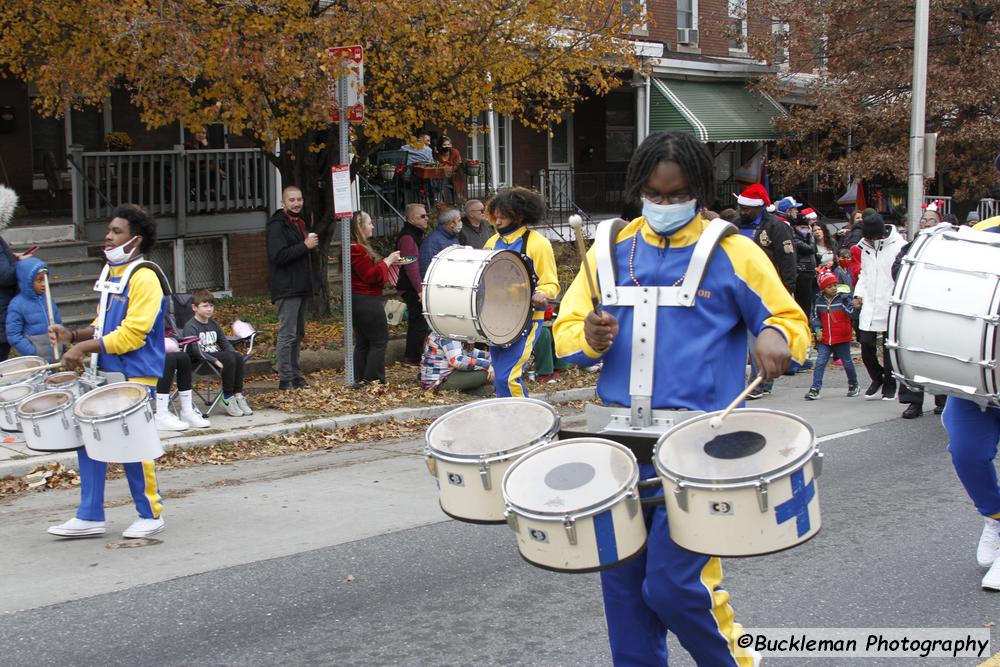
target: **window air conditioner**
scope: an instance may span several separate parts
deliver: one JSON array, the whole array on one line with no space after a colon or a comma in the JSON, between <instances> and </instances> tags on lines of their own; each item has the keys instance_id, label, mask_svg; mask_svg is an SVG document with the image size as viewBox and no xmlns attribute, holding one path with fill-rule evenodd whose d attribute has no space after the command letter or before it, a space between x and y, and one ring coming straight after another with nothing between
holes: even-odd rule
<instances>
[{"instance_id":1,"label":"window air conditioner","mask_svg":"<svg viewBox=\"0 0 1000 667\"><path fill-rule=\"evenodd\" d=\"M677 28L677 38L678 44L685 45L698 45L698 30L691 28Z\"/></svg>"}]
</instances>

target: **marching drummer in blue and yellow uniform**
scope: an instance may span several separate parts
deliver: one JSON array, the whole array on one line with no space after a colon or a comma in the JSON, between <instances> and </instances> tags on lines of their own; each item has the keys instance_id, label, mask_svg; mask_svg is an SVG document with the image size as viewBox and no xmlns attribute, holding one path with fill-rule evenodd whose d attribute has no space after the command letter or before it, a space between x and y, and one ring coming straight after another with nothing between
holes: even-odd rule
<instances>
[{"instance_id":1,"label":"marching drummer in blue and yellow uniform","mask_svg":"<svg viewBox=\"0 0 1000 667\"><path fill-rule=\"evenodd\" d=\"M554 253L549 239L528 227L542 222L545 212L544 202L538 194L522 187L513 187L501 191L487 203L486 212L498 232L485 242L485 249L511 249L527 257L529 271L533 271L537 279L535 291L531 299L533 310L531 322L524 334L508 347L490 346L490 352L495 374L494 384L498 397L523 397L528 396L522 380L523 369L533 351L549 299L557 298L560 290Z\"/></svg>"},{"instance_id":2,"label":"marching drummer in blue and yellow uniform","mask_svg":"<svg viewBox=\"0 0 1000 667\"><path fill-rule=\"evenodd\" d=\"M1000 407L995 406L983 407L972 401L952 395L948 397L942 417L942 422L948 434L949 442L948 449L957 475L976 508L983 517L985 523L977 548L976 560L980 566L989 568L981 582L982 589L1000 590L1000 491L995 464L1000 433ZM993 217L974 225L973 229L1000 234L1000 217Z\"/></svg>"},{"instance_id":3,"label":"marching drummer in blue and yellow uniform","mask_svg":"<svg viewBox=\"0 0 1000 667\"><path fill-rule=\"evenodd\" d=\"M97 353L99 370L122 373L127 380L154 387L164 368L164 289L156 272L145 267L133 272L123 293L109 295L100 338L95 338L95 326L70 331L61 325L50 326L50 335L73 346L63 355L63 366L72 370L80 369L90 354ZM126 204L116 209L107 228L104 250L109 268L108 282L119 282L131 265L142 260L155 243L157 232L155 220L139 206ZM80 476L81 502L74 518L48 529L48 533L62 537L86 537L105 534L104 496L107 464L90 458L82 446L77 450ZM125 538L145 538L163 530L162 506L152 461L123 464L128 483L139 517L122 533Z\"/></svg>"},{"instance_id":4,"label":"marching drummer in blue and yellow uniform","mask_svg":"<svg viewBox=\"0 0 1000 667\"><path fill-rule=\"evenodd\" d=\"M792 357L803 362L809 340L808 319L781 283L772 263L753 241L737 233L723 238L706 269L693 307L657 307L652 402L652 409L721 410L745 388L746 330L757 336L756 347L761 372L769 379L781 375ZM661 504L646 510L648 544L645 554L600 574L614 665L666 665L666 631L671 630L699 665L751 665L751 656L736 657L735 642L742 633L722 585L721 559L687 551L671 541L665 507ZM697 241L709 224L698 212L715 196L712 154L692 136L677 132L651 134L634 153L626 177L626 197L642 204L643 215L622 227L608 251L616 260L615 284L621 287L674 286L681 284ZM568 361L585 366L604 361L596 391L606 405L630 406L633 308L606 304L601 315L594 313L587 278L579 273L563 298L554 333L557 354ZM596 247L588 251L588 263L596 283ZM653 465L640 465L641 478L655 477Z\"/></svg>"}]
</instances>

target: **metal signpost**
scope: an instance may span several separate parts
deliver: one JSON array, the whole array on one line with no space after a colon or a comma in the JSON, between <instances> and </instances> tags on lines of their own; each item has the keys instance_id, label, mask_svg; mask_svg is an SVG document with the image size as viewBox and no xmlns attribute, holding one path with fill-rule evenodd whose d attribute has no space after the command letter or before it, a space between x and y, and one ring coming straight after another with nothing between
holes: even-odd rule
<instances>
[{"instance_id":1,"label":"metal signpost","mask_svg":"<svg viewBox=\"0 0 1000 667\"><path fill-rule=\"evenodd\" d=\"M363 50L361 46L333 47L327 50L331 63L338 71L347 65L349 72L337 78L333 97L336 106L331 110L331 120L339 125L339 164L331 167L331 181L335 216L341 226L342 256L342 294L344 337L344 383L351 386L355 380L353 357L353 318L351 298L351 266L350 262L351 228L350 221L353 214L350 183L349 122L361 122L364 116L363 87Z\"/></svg>"}]
</instances>

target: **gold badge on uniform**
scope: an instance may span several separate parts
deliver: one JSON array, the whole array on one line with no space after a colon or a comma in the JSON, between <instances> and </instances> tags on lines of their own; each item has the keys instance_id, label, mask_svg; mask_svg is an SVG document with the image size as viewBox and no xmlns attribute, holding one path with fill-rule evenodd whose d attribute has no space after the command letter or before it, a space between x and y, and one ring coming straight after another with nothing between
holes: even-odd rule
<instances>
[{"instance_id":1,"label":"gold badge on uniform","mask_svg":"<svg viewBox=\"0 0 1000 667\"><path fill-rule=\"evenodd\" d=\"M770 239L768 234L766 230L762 230L758 238L759 244L762 246L770 246Z\"/></svg>"},{"instance_id":2,"label":"gold badge on uniform","mask_svg":"<svg viewBox=\"0 0 1000 667\"><path fill-rule=\"evenodd\" d=\"M787 240L783 242L783 249L786 254L791 254L795 252L792 240Z\"/></svg>"}]
</instances>

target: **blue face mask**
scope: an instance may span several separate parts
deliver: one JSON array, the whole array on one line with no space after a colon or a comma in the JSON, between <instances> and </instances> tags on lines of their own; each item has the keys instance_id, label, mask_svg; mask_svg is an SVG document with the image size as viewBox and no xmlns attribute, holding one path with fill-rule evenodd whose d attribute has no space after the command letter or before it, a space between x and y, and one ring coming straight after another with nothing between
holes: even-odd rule
<instances>
[{"instance_id":1,"label":"blue face mask","mask_svg":"<svg viewBox=\"0 0 1000 667\"><path fill-rule=\"evenodd\" d=\"M643 215L650 226L655 232L661 235L668 235L682 228L693 220L698 210L697 201L693 199L687 202L678 204L655 204L643 198L642 202L643 206L642 210Z\"/></svg>"}]
</instances>

